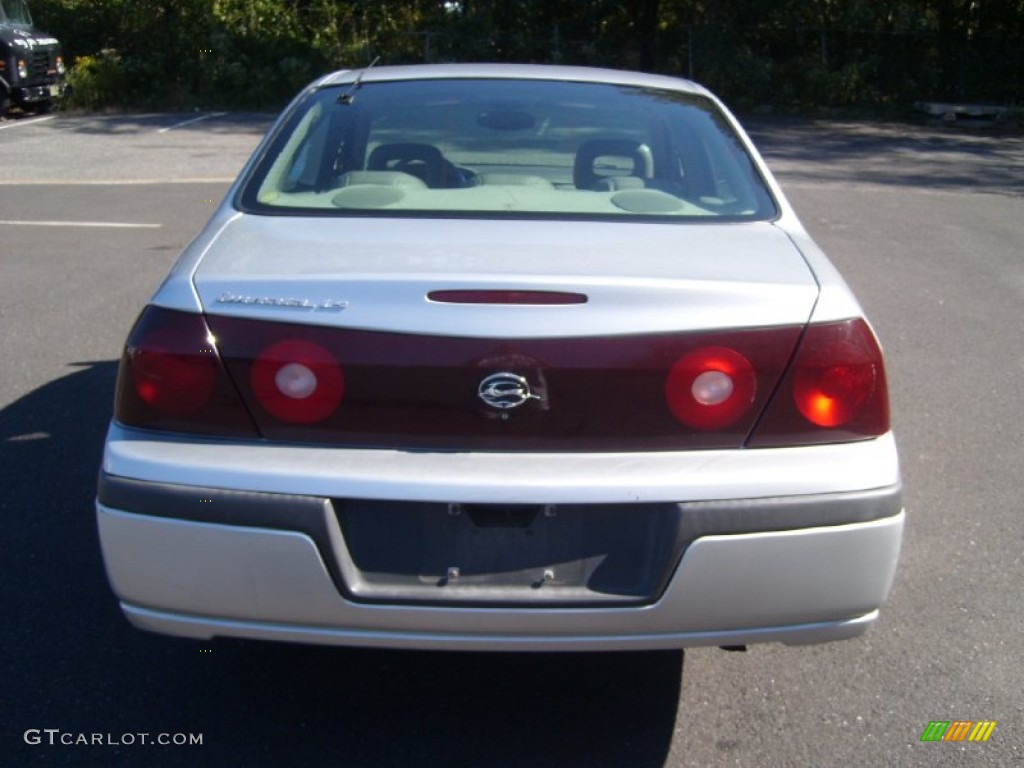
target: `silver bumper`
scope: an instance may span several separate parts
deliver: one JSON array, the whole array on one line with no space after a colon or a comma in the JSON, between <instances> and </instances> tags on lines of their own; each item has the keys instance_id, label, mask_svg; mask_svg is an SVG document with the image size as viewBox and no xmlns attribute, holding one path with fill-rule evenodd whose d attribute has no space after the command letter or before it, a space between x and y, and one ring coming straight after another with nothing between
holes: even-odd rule
<instances>
[{"instance_id":1,"label":"silver bumper","mask_svg":"<svg viewBox=\"0 0 1024 768\"><path fill-rule=\"evenodd\" d=\"M345 591L345 541L329 499L183 487L106 477L101 480L101 500L97 505L99 531L109 578L129 620L143 629L197 638L229 636L343 645L456 650L625 650L780 641L797 645L855 637L873 623L894 577L904 522L898 485L872 491L680 504L680 516L693 523L680 548L683 553L656 598L641 605L512 606L384 604L361 601ZM168 498L177 498L176 509L158 509ZM185 510L177 493L193 494ZM766 530L749 530L759 521Z\"/></svg>"}]
</instances>

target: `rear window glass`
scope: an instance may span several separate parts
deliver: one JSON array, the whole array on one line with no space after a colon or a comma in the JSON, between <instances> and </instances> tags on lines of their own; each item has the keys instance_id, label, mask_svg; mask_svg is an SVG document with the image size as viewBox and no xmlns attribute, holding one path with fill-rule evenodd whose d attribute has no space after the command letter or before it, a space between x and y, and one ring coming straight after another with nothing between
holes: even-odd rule
<instances>
[{"instance_id":1,"label":"rear window glass","mask_svg":"<svg viewBox=\"0 0 1024 768\"><path fill-rule=\"evenodd\" d=\"M710 100L694 94L602 84L506 79L443 79L382 82L327 87L314 92L294 109L243 187L240 200L242 209L262 214L524 217L586 218L633 217L752 220L771 218L777 212L770 194L731 127Z\"/></svg>"}]
</instances>

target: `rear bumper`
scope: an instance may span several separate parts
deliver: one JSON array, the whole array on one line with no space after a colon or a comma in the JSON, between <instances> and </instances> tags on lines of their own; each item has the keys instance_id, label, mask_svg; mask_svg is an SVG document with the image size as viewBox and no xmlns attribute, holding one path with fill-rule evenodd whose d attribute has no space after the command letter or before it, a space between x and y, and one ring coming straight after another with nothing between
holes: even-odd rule
<instances>
[{"instance_id":1,"label":"rear bumper","mask_svg":"<svg viewBox=\"0 0 1024 768\"><path fill-rule=\"evenodd\" d=\"M648 634L615 631L604 634L592 632L573 635L480 632L436 632L378 629L340 628L263 622L222 620L150 610L121 602L122 610L132 625L147 631L199 640L208 640L215 636L309 644L412 650L519 652L562 652L667 650L706 646L736 646L767 642L780 642L791 645L809 645L856 638L864 633L878 618L878 610L853 619L727 631L654 633Z\"/></svg>"},{"instance_id":2,"label":"rear bumper","mask_svg":"<svg viewBox=\"0 0 1024 768\"><path fill-rule=\"evenodd\" d=\"M904 520L899 483L869 489L674 503L680 523L678 549L655 596L636 605L488 605L365 601L352 591L353 567L332 496L245 491L120 476L110 471L118 463L117 448L108 446L97 506L99 531L110 581L130 622L144 629L200 639L218 635L342 645L459 650L625 650L780 641L796 645L854 637L874 622L891 585L900 547ZM514 476L499 492L505 498L515 490ZM888 451L884 444L859 452Z\"/></svg>"}]
</instances>

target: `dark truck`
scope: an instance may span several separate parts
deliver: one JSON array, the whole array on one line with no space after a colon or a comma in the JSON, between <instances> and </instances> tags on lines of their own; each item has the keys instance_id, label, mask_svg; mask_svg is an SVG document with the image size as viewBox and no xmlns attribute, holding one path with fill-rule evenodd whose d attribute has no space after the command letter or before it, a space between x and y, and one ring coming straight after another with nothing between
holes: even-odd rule
<instances>
[{"instance_id":1,"label":"dark truck","mask_svg":"<svg viewBox=\"0 0 1024 768\"><path fill-rule=\"evenodd\" d=\"M31 15L25 0L0 0L0 118L11 106L47 111L64 92L65 65L58 40L33 26Z\"/></svg>"}]
</instances>

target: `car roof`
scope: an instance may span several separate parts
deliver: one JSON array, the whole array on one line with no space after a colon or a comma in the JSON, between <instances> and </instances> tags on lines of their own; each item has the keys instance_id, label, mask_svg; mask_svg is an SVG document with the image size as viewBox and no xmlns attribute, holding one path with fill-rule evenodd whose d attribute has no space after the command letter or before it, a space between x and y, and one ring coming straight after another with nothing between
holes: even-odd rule
<instances>
[{"instance_id":1,"label":"car roof","mask_svg":"<svg viewBox=\"0 0 1024 768\"><path fill-rule=\"evenodd\" d=\"M397 66L382 66L342 70L327 75L318 82L319 87L352 83L358 79L363 83L436 79L511 79L583 82L666 89L710 96L709 92L698 84L679 78L636 72L588 67L524 64L460 63L456 64L428 64Z\"/></svg>"}]
</instances>

